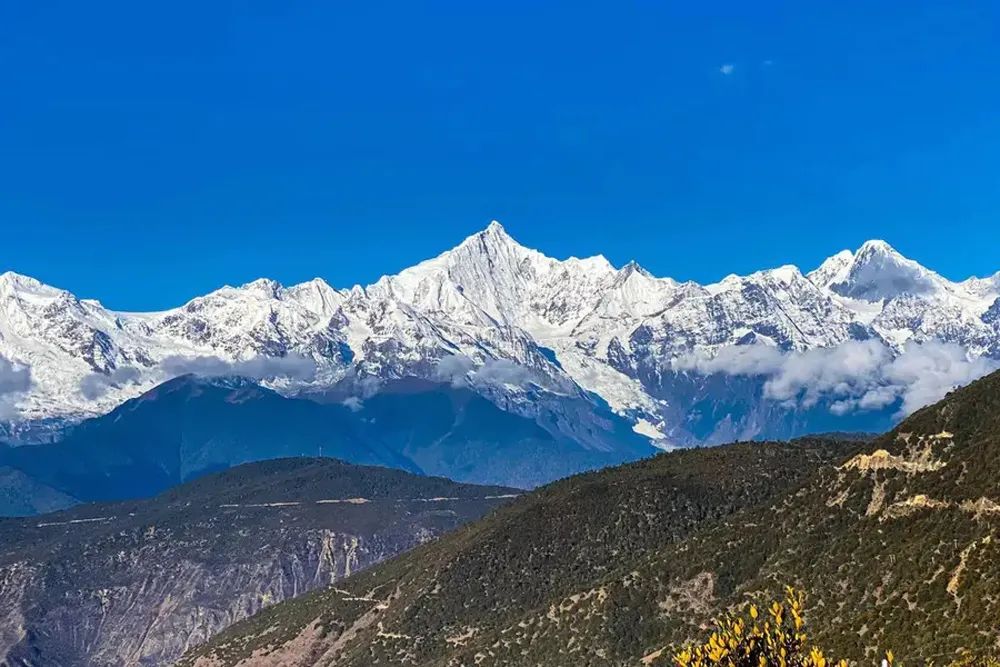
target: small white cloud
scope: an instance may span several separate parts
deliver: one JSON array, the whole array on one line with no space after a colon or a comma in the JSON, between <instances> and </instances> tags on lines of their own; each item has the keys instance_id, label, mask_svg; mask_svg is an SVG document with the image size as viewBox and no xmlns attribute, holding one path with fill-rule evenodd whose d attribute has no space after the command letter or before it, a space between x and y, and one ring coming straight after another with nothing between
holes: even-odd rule
<instances>
[{"instance_id":1,"label":"small white cloud","mask_svg":"<svg viewBox=\"0 0 1000 667\"><path fill-rule=\"evenodd\" d=\"M523 386L534 383L542 384L543 380L538 373L526 367L506 359L489 360L474 372L474 378L477 384L508 385Z\"/></svg>"},{"instance_id":2,"label":"small white cloud","mask_svg":"<svg viewBox=\"0 0 1000 667\"><path fill-rule=\"evenodd\" d=\"M139 369L131 366L122 366L108 373L92 373L82 378L79 386L81 394L88 400L94 400L103 396L112 388L120 388L126 385L135 385L141 381L141 373Z\"/></svg>"},{"instance_id":3,"label":"small white cloud","mask_svg":"<svg viewBox=\"0 0 1000 667\"><path fill-rule=\"evenodd\" d=\"M14 419L19 415L15 405L17 397L30 389L31 385L31 370L29 366L14 363L3 357L0 357L0 420Z\"/></svg>"},{"instance_id":4,"label":"small white cloud","mask_svg":"<svg viewBox=\"0 0 1000 667\"><path fill-rule=\"evenodd\" d=\"M0 357L0 395L19 393L27 391L31 385L31 371L30 367L20 364L16 364L3 357Z\"/></svg>"},{"instance_id":5,"label":"small white cloud","mask_svg":"<svg viewBox=\"0 0 1000 667\"><path fill-rule=\"evenodd\" d=\"M703 353L692 353L673 360L670 365L674 370L685 371L696 371L703 374L710 374L722 372L732 375L769 375L779 370L785 362L785 353L774 347L762 344L722 347L714 356Z\"/></svg>"},{"instance_id":6,"label":"small white cloud","mask_svg":"<svg viewBox=\"0 0 1000 667\"><path fill-rule=\"evenodd\" d=\"M731 63L727 63L720 66L719 71L722 75L728 76L732 74L735 70L735 66Z\"/></svg>"},{"instance_id":7,"label":"small white cloud","mask_svg":"<svg viewBox=\"0 0 1000 667\"><path fill-rule=\"evenodd\" d=\"M353 412L359 412L363 407L363 401L358 397L353 396L347 398L342 401L342 404Z\"/></svg>"},{"instance_id":8,"label":"small white cloud","mask_svg":"<svg viewBox=\"0 0 1000 667\"><path fill-rule=\"evenodd\" d=\"M464 355L456 354L445 356L438 360L435 370L435 377L442 380L450 382L455 387L465 387L468 383L468 376L470 372L474 370L475 366L474 362Z\"/></svg>"},{"instance_id":9,"label":"small white cloud","mask_svg":"<svg viewBox=\"0 0 1000 667\"><path fill-rule=\"evenodd\" d=\"M213 356L186 357L178 355L169 356L163 359L160 365L162 370L171 377L189 374L205 377L240 376L256 380L270 380L284 378L292 380L309 381L315 379L316 365L312 359L299 354L290 354L284 357L270 357L260 356L245 360L229 361Z\"/></svg>"}]
</instances>

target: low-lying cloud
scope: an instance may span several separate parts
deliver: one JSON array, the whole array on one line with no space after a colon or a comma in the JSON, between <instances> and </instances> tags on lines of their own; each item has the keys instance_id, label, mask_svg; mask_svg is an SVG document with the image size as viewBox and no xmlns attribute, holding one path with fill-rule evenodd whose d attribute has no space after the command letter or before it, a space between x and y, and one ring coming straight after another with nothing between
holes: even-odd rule
<instances>
[{"instance_id":1,"label":"low-lying cloud","mask_svg":"<svg viewBox=\"0 0 1000 667\"><path fill-rule=\"evenodd\" d=\"M512 361L504 359L497 359L488 361L476 370L473 374L474 381L481 384L522 386L533 383L540 384L544 381L536 371Z\"/></svg>"},{"instance_id":2,"label":"low-lying cloud","mask_svg":"<svg viewBox=\"0 0 1000 667\"><path fill-rule=\"evenodd\" d=\"M31 386L31 371L30 366L15 363L0 355L0 420L12 419L17 416L15 402L17 395L28 391Z\"/></svg>"},{"instance_id":3,"label":"low-lying cloud","mask_svg":"<svg viewBox=\"0 0 1000 667\"><path fill-rule=\"evenodd\" d=\"M194 375L202 377L220 377L237 376L259 381L285 379L309 382L316 376L316 364L312 359L299 355L291 355L284 357L257 357L248 360L228 361L216 356L188 356L173 355L164 358L157 369L149 373L147 379L171 378L183 375ZM141 384L144 374L141 369L131 366L122 366L108 373L92 373L81 379L79 390L87 400L101 399L110 390Z\"/></svg>"},{"instance_id":4,"label":"low-lying cloud","mask_svg":"<svg viewBox=\"0 0 1000 667\"><path fill-rule=\"evenodd\" d=\"M828 402L830 411L838 415L861 411L879 410L898 404L898 416L904 416L943 397L947 392L1000 368L1000 362L988 358L970 357L960 345L939 342L909 343L898 355L880 341L849 341L835 347L814 349L802 352L786 352L764 345L724 347L715 355L692 354L672 361L672 369L682 371L693 371L704 375L720 373L736 376L753 376L765 378L764 395L792 407L811 408L823 401Z\"/></svg>"},{"instance_id":5,"label":"low-lying cloud","mask_svg":"<svg viewBox=\"0 0 1000 667\"><path fill-rule=\"evenodd\" d=\"M456 354L442 357L436 365L434 374L437 379L447 381L451 383L453 387L463 387L468 386L469 375L475 368L475 363L466 356Z\"/></svg>"},{"instance_id":6,"label":"low-lying cloud","mask_svg":"<svg viewBox=\"0 0 1000 667\"><path fill-rule=\"evenodd\" d=\"M435 378L449 382L455 387L466 387L472 385L505 385L524 386L532 383L545 387L551 383L547 377L535 370L507 359L490 359L480 366L464 355L449 355L440 359L435 369Z\"/></svg>"},{"instance_id":7,"label":"low-lying cloud","mask_svg":"<svg viewBox=\"0 0 1000 667\"><path fill-rule=\"evenodd\" d=\"M87 400L95 400L103 396L110 390L138 384L141 380L141 370L131 366L121 366L107 374L99 373L92 373L82 378L80 382L80 392Z\"/></svg>"},{"instance_id":8,"label":"low-lying cloud","mask_svg":"<svg viewBox=\"0 0 1000 667\"><path fill-rule=\"evenodd\" d=\"M195 357L171 356L164 358L160 365L163 372L172 377L189 374L204 377L215 377L238 376L258 380L267 380L286 379L302 381L312 381L315 377L317 369L313 359L300 355L288 355L284 357L271 357L259 356L248 360L228 361L215 356L199 356Z\"/></svg>"},{"instance_id":9,"label":"low-lying cloud","mask_svg":"<svg viewBox=\"0 0 1000 667\"><path fill-rule=\"evenodd\" d=\"M4 357L0 357L0 396L25 392L31 387L31 371L29 366L20 364L15 364Z\"/></svg>"},{"instance_id":10,"label":"low-lying cloud","mask_svg":"<svg viewBox=\"0 0 1000 667\"><path fill-rule=\"evenodd\" d=\"M341 403L353 412L358 412L363 409L364 405L363 400L359 397L355 396L351 396L344 399Z\"/></svg>"}]
</instances>

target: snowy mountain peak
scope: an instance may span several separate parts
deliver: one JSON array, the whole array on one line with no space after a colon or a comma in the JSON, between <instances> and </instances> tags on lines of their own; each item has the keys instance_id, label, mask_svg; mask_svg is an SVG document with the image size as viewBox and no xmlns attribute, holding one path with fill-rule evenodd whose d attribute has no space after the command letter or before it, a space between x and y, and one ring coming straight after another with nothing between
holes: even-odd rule
<instances>
[{"instance_id":1,"label":"snowy mountain peak","mask_svg":"<svg viewBox=\"0 0 1000 667\"><path fill-rule=\"evenodd\" d=\"M670 371L677 360L713 358L731 347L758 343L794 352L835 347L849 341L877 341L899 354L912 342L941 341L962 346L972 356L1000 356L1000 304L1000 276L954 283L906 258L883 241L868 241L855 251L842 250L805 277L793 264L725 279L710 286L655 277L634 261L618 269L602 257L555 259L520 244L496 220L449 250L366 287L338 290L319 278L287 287L267 278L216 290L175 309L152 313L119 313L14 272L0 273L0 357L31 368L32 388L9 399L26 419L101 413L171 375L211 363L212 367L275 377L275 367L294 374L282 388L311 375L298 362L315 363L315 382L330 385L348 377L441 379L440 360L456 357L455 368L467 376L466 362L486 369L480 379L503 377L494 399L527 412L541 410L543 386L563 396L583 390L597 394L620 414L664 426L663 433L681 443L760 433L748 411L745 424L716 433L714 424L689 425L685 411L694 396ZM713 392L705 400L725 400Z\"/></svg>"},{"instance_id":2,"label":"snowy mountain peak","mask_svg":"<svg viewBox=\"0 0 1000 667\"><path fill-rule=\"evenodd\" d=\"M0 293L5 293L12 294L16 292L47 293L60 293L62 290L48 286L34 278L11 271L6 271L0 275Z\"/></svg>"},{"instance_id":3,"label":"snowy mountain peak","mask_svg":"<svg viewBox=\"0 0 1000 667\"><path fill-rule=\"evenodd\" d=\"M509 247L525 248L509 235L509 234L499 221L493 220L486 228L468 237L451 252L466 247L484 247L488 248Z\"/></svg>"},{"instance_id":4,"label":"snowy mountain peak","mask_svg":"<svg viewBox=\"0 0 1000 667\"><path fill-rule=\"evenodd\" d=\"M633 274L637 274L647 278L654 278L653 274L652 274L634 260L631 260L619 270L619 275L625 279Z\"/></svg>"},{"instance_id":5,"label":"snowy mountain peak","mask_svg":"<svg viewBox=\"0 0 1000 667\"><path fill-rule=\"evenodd\" d=\"M879 256L889 256L902 257L890 244L883 240L877 239L873 239L864 242L859 248L855 254L859 258L863 258Z\"/></svg>"},{"instance_id":6,"label":"snowy mountain peak","mask_svg":"<svg viewBox=\"0 0 1000 667\"><path fill-rule=\"evenodd\" d=\"M834 275L828 285L833 292L845 297L872 302L888 300L903 295L928 295L944 290L944 280L918 263L903 256L883 240L871 240L865 242L854 254L850 262Z\"/></svg>"},{"instance_id":7,"label":"snowy mountain peak","mask_svg":"<svg viewBox=\"0 0 1000 667\"><path fill-rule=\"evenodd\" d=\"M841 281L845 278L846 273L853 262L855 257L852 251L845 249L826 259L818 268L807 274L807 278L818 287L823 288L827 287L832 283Z\"/></svg>"},{"instance_id":8,"label":"snowy mountain peak","mask_svg":"<svg viewBox=\"0 0 1000 667\"><path fill-rule=\"evenodd\" d=\"M798 267L794 265L787 264L764 272L762 274L781 284L790 285L804 278Z\"/></svg>"},{"instance_id":9,"label":"snowy mountain peak","mask_svg":"<svg viewBox=\"0 0 1000 667\"><path fill-rule=\"evenodd\" d=\"M294 301L301 304L310 311L318 314L321 320L327 321L335 314L337 309L348 299L352 292L336 290L320 277L286 288L283 293Z\"/></svg>"},{"instance_id":10,"label":"snowy mountain peak","mask_svg":"<svg viewBox=\"0 0 1000 667\"><path fill-rule=\"evenodd\" d=\"M5 271L0 274L0 283L14 283L20 281L24 281L39 282L33 278L14 271Z\"/></svg>"},{"instance_id":11,"label":"snowy mountain peak","mask_svg":"<svg viewBox=\"0 0 1000 667\"><path fill-rule=\"evenodd\" d=\"M509 236L503 226L499 221L494 219L489 224L481 233L486 234L491 234Z\"/></svg>"},{"instance_id":12,"label":"snowy mountain peak","mask_svg":"<svg viewBox=\"0 0 1000 667\"><path fill-rule=\"evenodd\" d=\"M238 289L256 294L267 298L276 298L283 288L283 287L278 281L267 278L260 278L244 284Z\"/></svg>"},{"instance_id":13,"label":"snowy mountain peak","mask_svg":"<svg viewBox=\"0 0 1000 667\"><path fill-rule=\"evenodd\" d=\"M983 278L975 277L971 277L959 284L968 290L970 294L982 299L992 300L1000 295L1000 271L990 276Z\"/></svg>"}]
</instances>

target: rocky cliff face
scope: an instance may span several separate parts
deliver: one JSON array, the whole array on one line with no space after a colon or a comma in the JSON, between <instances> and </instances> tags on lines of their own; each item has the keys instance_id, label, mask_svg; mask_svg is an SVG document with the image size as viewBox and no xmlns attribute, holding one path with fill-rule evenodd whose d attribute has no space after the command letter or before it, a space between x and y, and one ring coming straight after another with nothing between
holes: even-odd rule
<instances>
[{"instance_id":1,"label":"rocky cliff face","mask_svg":"<svg viewBox=\"0 0 1000 667\"><path fill-rule=\"evenodd\" d=\"M268 605L335 581L428 539L433 534L420 532L407 539L385 540L372 544L354 535L318 529L295 535L275 535L273 544L263 544L256 548L257 562L205 562L189 557L194 544L173 534L163 537L171 543L156 542L155 526L149 535L128 535L103 545L117 550L84 563L77 561L55 567L20 561L0 567L0 594L11 610L5 620L6 658L13 664L165 665L192 646L207 640L220 630ZM98 589L78 585L95 577L106 584ZM109 582L106 571L120 573ZM50 589L41 600L39 587ZM39 604L45 605L41 615L34 608ZM57 590L61 599L50 597Z\"/></svg>"},{"instance_id":2,"label":"rocky cliff face","mask_svg":"<svg viewBox=\"0 0 1000 667\"><path fill-rule=\"evenodd\" d=\"M203 642L224 628L272 604L333 583L371 565L419 545L488 511L514 493L507 489L456 484L439 478L423 478L392 470L351 466L330 460L288 459L240 467L187 484L146 502L89 505L35 518L0 520L0 663L15 665L168 665L190 647Z\"/></svg>"}]
</instances>

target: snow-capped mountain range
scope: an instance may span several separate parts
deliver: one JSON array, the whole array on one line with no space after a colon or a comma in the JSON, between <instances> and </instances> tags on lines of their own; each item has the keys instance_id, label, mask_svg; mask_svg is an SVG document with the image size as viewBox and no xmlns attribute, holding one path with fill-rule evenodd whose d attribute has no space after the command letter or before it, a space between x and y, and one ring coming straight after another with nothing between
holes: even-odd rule
<instances>
[{"instance_id":1,"label":"snow-capped mountain range","mask_svg":"<svg viewBox=\"0 0 1000 667\"><path fill-rule=\"evenodd\" d=\"M319 279L288 287L264 278L239 287L224 287L169 311L142 313L119 312L13 272L0 274L0 400L8 420L75 419L102 413L170 377L187 372L246 375L290 393L337 385L360 401L377 389L379 378L418 377L471 385L502 407L530 416L539 404L568 398L606 404L659 444L684 444L763 436L782 436L817 428L815 415L838 416L894 412L908 399L900 360L925 344L941 385L986 371L1000 355L1000 275L953 282L901 255L883 241L868 241L856 251L841 251L807 274L790 265L703 285L655 277L633 262L618 269L602 257L556 260L519 244L496 221L447 252L366 287L336 289ZM831 381L829 367L817 371L819 385L797 368L825 359L813 351L826 351L841 382ZM859 357L862 379L849 375Z\"/></svg>"}]
</instances>

